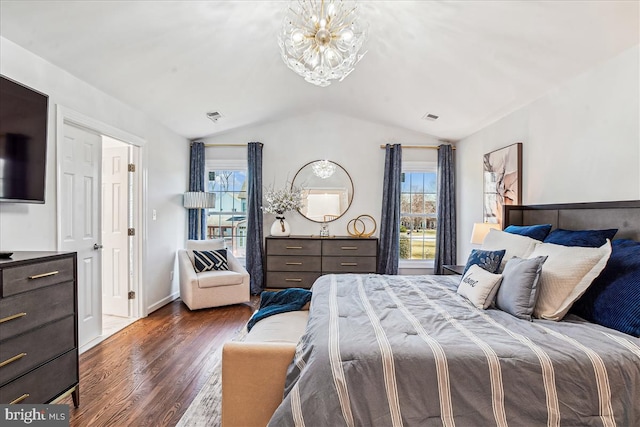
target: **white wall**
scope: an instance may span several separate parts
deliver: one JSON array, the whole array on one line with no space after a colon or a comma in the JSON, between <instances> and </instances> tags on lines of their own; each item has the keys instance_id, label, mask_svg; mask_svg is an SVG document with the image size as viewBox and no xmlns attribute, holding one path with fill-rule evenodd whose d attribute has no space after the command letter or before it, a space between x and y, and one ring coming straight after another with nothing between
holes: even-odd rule
<instances>
[{"instance_id":1,"label":"white wall","mask_svg":"<svg viewBox=\"0 0 640 427\"><path fill-rule=\"evenodd\" d=\"M473 222L482 221L482 154L519 141L524 143L523 204L636 199L640 198L639 62L640 48L635 47L562 85L529 105L456 144L458 203L458 260L462 264L472 247L468 242ZM186 237L186 212L180 204L188 181L188 145L186 140L151 120L142 113L126 105L9 41L0 37L0 73L50 95L51 106L59 104L105 123L146 139L144 155L148 170L142 171L147 188L147 228L144 232L145 259L144 274L147 306L154 309L177 295L177 270L173 281L169 281L171 270L175 268L175 250L182 246ZM439 145L435 137L325 112L318 112L248 127L203 139L207 143L242 143L257 141L265 143L263 175L265 185L284 186L301 166L313 160L325 158L336 161L348 171L354 182L355 193L352 206L342 218L329 224L331 234L345 235L347 222L360 214L371 214L379 223L384 152L378 145L391 142L409 145ZM34 205L2 203L0 207L0 250L56 250L55 161L55 108L50 113L46 205ZM291 211L287 216L294 234L317 234L320 226ZM404 150L404 160L436 160L436 150ZM214 148L214 153L222 158L246 158L246 150ZM265 215L265 235L274 217ZM157 221L151 221L152 209L157 210Z\"/></svg>"},{"instance_id":2,"label":"white wall","mask_svg":"<svg viewBox=\"0 0 640 427\"><path fill-rule=\"evenodd\" d=\"M9 203L0 203L0 250L12 251L29 250L57 250L56 221L56 123L55 116L57 104L66 107L98 121L146 139L143 154L146 170L141 171L147 190L147 229L143 231L145 260L143 271L146 306L154 309L178 295L177 270L174 281L170 280L171 269L176 268L175 255L177 249L183 246L185 238L186 211L182 207L181 194L185 191L188 180L188 141L151 120L143 113L126 105L85 82L6 39L0 37L0 73L23 84L49 95L49 120L48 131L46 203L42 205ZM151 209L157 209L157 221L151 221Z\"/></svg>"},{"instance_id":3,"label":"white wall","mask_svg":"<svg viewBox=\"0 0 640 427\"><path fill-rule=\"evenodd\" d=\"M433 137L404 129L386 126L327 112L317 112L289 118L284 120L244 128L201 140L208 144L243 143L254 141L263 143L263 183L265 187L273 186L280 188L290 183L299 169L310 161L321 159L329 159L341 165L350 175L354 184L354 197L351 207L341 218L328 224L331 235L347 235L347 222L361 214L371 214L380 224L385 149L380 148L380 144L397 143L408 145L439 145L439 141ZM320 224L306 219L297 212L288 212L286 216L294 235L319 234ZM405 150L403 152L403 160L418 160L437 161L437 150ZM208 148L207 156L245 156L239 158L246 158L246 150L239 154L235 148ZM269 230L275 216L267 213L264 218L265 237L269 235Z\"/></svg>"},{"instance_id":4,"label":"white wall","mask_svg":"<svg viewBox=\"0 0 640 427\"><path fill-rule=\"evenodd\" d=\"M471 136L457 143L458 221L458 263L462 265L473 247L469 242L473 222L483 222L482 192L482 155L515 142L523 142L523 204L533 204L633 200L640 199L640 47L636 46L561 85L530 104Z\"/></svg>"}]
</instances>

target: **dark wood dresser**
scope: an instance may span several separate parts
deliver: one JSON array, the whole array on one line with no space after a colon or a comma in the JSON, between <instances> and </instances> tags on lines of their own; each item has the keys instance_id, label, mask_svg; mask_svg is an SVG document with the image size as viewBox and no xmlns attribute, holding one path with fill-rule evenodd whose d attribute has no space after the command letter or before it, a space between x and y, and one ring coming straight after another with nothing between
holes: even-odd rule
<instances>
[{"instance_id":1,"label":"dark wood dresser","mask_svg":"<svg viewBox=\"0 0 640 427\"><path fill-rule=\"evenodd\" d=\"M0 404L18 403L29 404L52 403L71 393L75 407L79 405L79 385L77 311L77 253L61 252L15 252L11 259L0 259Z\"/></svg>"},{"instance_id":2,"label":"dark wood dresser","mask_svg":"<svg viewBox=\"0 0 640 427\"><path fill-rule=\"evenodd\" d=\"M266 237L266 288L286 288L291 287L310 288L314 281L323 274L338 273L375 273L377 266L377 238L362 238L336 237L326 238L302 236L291 236L287 237Z\"/></svg>"}]
</instances>

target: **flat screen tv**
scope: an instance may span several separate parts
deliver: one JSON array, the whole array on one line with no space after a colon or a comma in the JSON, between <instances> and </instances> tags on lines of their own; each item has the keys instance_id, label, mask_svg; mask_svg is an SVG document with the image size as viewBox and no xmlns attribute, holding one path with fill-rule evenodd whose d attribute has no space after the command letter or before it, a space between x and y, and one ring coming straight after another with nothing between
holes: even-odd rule
<instances>
[{"instance_id":1,"label":"flat screen tv","mask_svg":"<svg viewBox=\"0 0 640 427\"><path fill-rule=\"evenodd\" d=\"M48 96L20 84L0 75L0 202L45 203L45 193L48 109Z\"/></svg>"}]
</instances>

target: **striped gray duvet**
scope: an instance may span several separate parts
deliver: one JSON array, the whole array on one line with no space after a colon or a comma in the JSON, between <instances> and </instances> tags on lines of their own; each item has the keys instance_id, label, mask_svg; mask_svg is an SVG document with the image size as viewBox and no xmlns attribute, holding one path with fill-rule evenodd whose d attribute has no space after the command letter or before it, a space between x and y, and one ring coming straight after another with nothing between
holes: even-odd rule
<instances>
[{"instance_id":1,"label":"striped gray duvet","mask_svg":"<svg viewBox=\"0 0 640 427\"><path fill-rule=\"evenodd\" d=\"M322 276L314 285L309 323L288 373L284 400L271 419L270 426L454 426L640 426L640 339L589 323L572 316L561 322L538 320L527 322L495 309L479 310L455 293L459 276L391 276L346 274Z\"/></svg>"}]
</instances>

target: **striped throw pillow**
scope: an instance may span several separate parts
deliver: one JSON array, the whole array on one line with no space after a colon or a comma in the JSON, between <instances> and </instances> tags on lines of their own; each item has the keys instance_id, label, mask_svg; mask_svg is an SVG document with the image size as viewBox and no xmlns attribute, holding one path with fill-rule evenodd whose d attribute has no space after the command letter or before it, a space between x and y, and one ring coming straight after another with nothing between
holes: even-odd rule
<instances>
[{"instance_id":1,"label":"striped throw pillow","mask_svg":"<svg viewBox=\"0 0 640 427\"><path fill-rule=\"evenodd\" d=\"M226 249L218 249L220 250L201 251L193 250L194 258L194 266L197 273L201 272L219 270L228 270L227 253Z\"/></svg>"}]
</instances>

